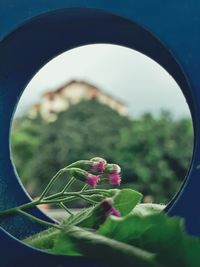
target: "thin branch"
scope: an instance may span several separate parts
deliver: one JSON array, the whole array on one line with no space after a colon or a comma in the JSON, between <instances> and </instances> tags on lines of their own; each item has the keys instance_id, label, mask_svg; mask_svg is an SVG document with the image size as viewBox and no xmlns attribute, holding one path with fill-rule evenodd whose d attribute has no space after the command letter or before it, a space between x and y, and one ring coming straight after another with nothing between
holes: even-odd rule
<instances>
[{"instance_id":1,"label":"thin branch","mask_svg":"<svg viewBox=\"0 0 200 267\"><path fill-rule=\"evenodd\" d=\"M60 204L59 202L59 206L62 208L68 213L72 216L74 215L64 204L62 201Z\"/></svg>"},{"instance_id":2,"label":"thin branch","mask_svg":"<svg viewBox=\"0 0 200 267\"><path fill-rule=\"evenodd\" d=\"M62 169L60 170L55 174L46 187L42 193L39 198L39 200L40 202L49 191L53 185L60 176L61 175L66 171L66 169Z\"/></svg>"},{"instance_id":3,"label":"thin branch","mask_svg":"<svg viewBox=\"0 0 200 267\"><path fill-rule=\"evenodd\" d=\"M25 216L31 220L35 222L37 222L44 225L51 227L58 228L56 229L62 230L62 227L59 225L55 223L55 224L48 222L44 220L38 218L26 212L19 209L18 208L17 212Z\"/></svg>"}]
</instances>

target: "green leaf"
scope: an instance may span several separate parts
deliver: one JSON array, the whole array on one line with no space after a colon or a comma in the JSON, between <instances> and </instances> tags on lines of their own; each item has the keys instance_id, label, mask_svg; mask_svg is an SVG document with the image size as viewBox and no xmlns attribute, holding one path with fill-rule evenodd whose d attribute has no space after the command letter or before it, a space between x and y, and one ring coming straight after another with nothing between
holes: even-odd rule
<instances>
[{"instance_id":1,"label":"green leaf","mask_svg":"<svg viewBox=\"0 0 200 267\"><path fill-rule=\"evenodd\" d=\"M81 220L77 225L81 227L94 229L98 229L101 224L105 221L106 217L105 215L107 211L108 211L106 206L104 204L105 199L102 203L101 201L99 204L98 204L92 209L90 211L87 215L87 217ZM110 199L106 199L106 200L110 201Z\"/></svg>"},{"instance_id":2,"label":"green leaf","mask_svg":"<svg viewBox=\"0 0 200 267\"><path fill-rule=\"evenodd\" d=\"M70 255L69 253L73 253L71 255L83 255L90 258L97 260L115 267L121 267L122 263L127 266L148 267L158 266L155 261L155 256L154 254L120 242L110 239L82 229L78 227L67 227L59 236L54 248L50 251L57 254Z\"/></svg>"},{"instance_id":3,"label":"green leaf","mask_svg":"<svg viewBox=\"0 0 200 267\"><path fill-rule=\"evenodd\" d=\"M94 208L92 207L80 212L78 217L75 214L74 223L72 218L71 224L78 224L87 227L94 227L96 222L100 227L95 233L87 231L78 227L63 225L63 231L52 229L44 231L25 240L26 243L33 246L53 253L62 255L85 256L104 262L112 266L121 266L122 262L128 266L142 266L147 267L151 266L168 267L195 267L200 266L200 239L187 236L184 230L183 220L175 217L172 218L160 212L162 206L143 204L139 204L136 208L136 212L132 212L123 217L117 217L111 216L107 218L105 222L101 224L102 208L101 203ZM153 212L153 215L145 215Z\"/></svg>"},{"instance_id":4,"label":"green leaf","mask_svg":"<svg viewBox=\"0 0 200 267\"><path fill-rule=\"evenodd\" d=\"M23 240L26 244L30 245L39 249L43 249L47 251L53 247L55 242L57 243L57 238L60 231L52 227L46 230L42 231ZM85 220L90 216L91 216L91 212L94 208L95 207L90 207L88 208L82 209L81 211L76 214L72 216L71 216L62 222L62 225L66 226L69 225L77 225L81 223L81 222Z\"/></svg>"},{"instance_id":5,"label":"green leaf","mask_svg":"<svg viewBox=\"0 0 200 267\"><path fill-rule=\"evenodd\" d=\"M97 226L106 219L102 217L102 209L101 205L97 205L95 206L82 209L77 213L63 221L62 224L66 226L69 225L81 225L85 227L91 228ZM57 238L58 230L54 228L50 228L47 230L45 230L28 238L23 240L26 243L37 248L42 249L49 250L53 246L56 239ZM106 191L104 196L102 197L105 198L105 196L114 196L121 191L118 189L111 189ZM90 196L95 197L96 197L96 194Z\"/></svg>"},{"instance_id":6,"label":"green leaf","mask_svg":"<svg viewBox=\"0 0 200 267\"><path fill-rule=\"evenodd\" d=\"M184 230L183 220L179 218L172 218L165 216L162 222L156 225L154 225L141 235L140 240L141 248L149 250L149 251L158 253L157 260L165 266L182 267L189 267L200 266L200 239L194 238L187 236Z\"/></svg>"},{"instance_id":7,"label":"green leaf","mask_svg":"<svg viewBox=\"0 0 200 267\"><path fill-rule=\"evenodd\" d=\"M31 236L22 241L29 245L39 249L49 250L50 249L54 246L54 243L57 238L58 234L60 234L60 231L54 228L50 228L41 232Z\"/></svg>"},{"instance_id":8,"label":"green leaf","mask_svg":"<svg viewBox=\"0 0 200 267\"><path fill-rule=\"evenodd\" d=\"M107 197L113 197L117 195L121 190L122 189L113 188L115 189L108 189L104 192L101 193Z\"/></svg>"},{"instance_id":9,"label":"green leaf","mask_svg":"<svg viewBox=\"0 0 200 267\"><path fill-rule=\"evenodd\" d=\"M130 189L122 189L114 196L113 201L113 206L119 211L120 211L121 216L125 216L126 215L134 209L136 205L140 202L142 198L142 194L134 190Z\"/></svg>"},{"instance_id":10,"label":"green leaf","mask_svg":"<svg viewBox=\"0 0 200 267\"><path fill-rule=\"evenodd\" d=\"M128 214L136 205L141 199L142 195L136 191L129 189L122 189L124 190L113 191L109 191L113 194L114 191L115 194L113 198L107 198L108 202L112 203L112 206L118 210L120 212L121 216L124 216ZM104 202L101 202L95 206L87 215L87 217L78 224L77 225L82 227L98 229L101 224L105 221L107 215L105 214L108 212L107 208L104 204Z\"/></svg>"},{"instance_id":11,"label":"green leaf","mask_svg":"<svg viewBox=\"0 0 200 267\"><path fill-rule=\"evenodd\" d=\"M157 254L157 259L161 266L172 267L189 267L200 266L200 240L193 238L187 236L184 231L183 222L180 218L171 218L164 214L163 213L145 216L140 216L131 214L123 218L119 218L109 217L99 229L97 233L116 240L122 242L139 247L140 248Z\"/></svg>"},{"instance_id":12,"label":"green leaf","mask_svg":"<svg viewBox=\"0 0 200 267\"><path fill-rule=\"evenodd\" d=\"M99 224L98 221L99 220L102 218L102 214L103 210L101 204L97 204L97 205L87 208L85 208L80 211L76 214L66 219L63 223L65 225L83 225L86 227L92 227ZM87 198L97 201L101 200L100 202L102 201L102 197L104 199L107 197L113 197L118 194L121 190L117 189L111 189L104 192L103 191L103 195L96 194L90 195L87 196Z\"/></svg>"},{"instance_id":13,"label":"green leaf","mask_svg":"<svg viewBox=\"0 0 200 267\"><path fill-rule=\"evenodd\" d=\"M184 236L183 243L182 241L181 247L181 251L182 255L184 255L184 265L182 266L192 267L196 266L200 266L200 239L196 237Z\"/></svg>"},{"instance_id":14,"label":"green leaf","mask_svg":"<svg viewBox=\"0 0 200 267\"><path fill-rule=\"evenodd\" d=\"M118 218L113 216L109 217L101 226L97 232L97 233L117 240L123 242L130 243L130 244L134 243L135 239L139 239L143 232L144 232L150 227L151 227L153 223L156 224L153 221L146 218L142 220L142 217L134 215L129 215L127 216L122 218Z\"/></svg>"},{"instance_id":15,"label":"green leaf","mask_svg":"<svg viewBox=\"0 0 200 267\"><path fill-rule=\"evenodd\" d=\"M131 212L131 214L143 216L155 214L160 213L165 207L165 205L150 203L144 203L140 204L136 205L136 206Z\"/></svg>"},{"instance_id":16,"label":"green leaf","mask_svg":"<svg viewBox=\"0 0 200 267\"><path fill-rule=\"evenodd\" d=\"M61 255L76 256L80 256L82 255L80 251L77 247L75 242L72 241L68 235L67 235L63 233L65 232L61 231L54 243L54 246L49 249L49 253L50 252L57 255Z\"/></svg>"}]
</instances>

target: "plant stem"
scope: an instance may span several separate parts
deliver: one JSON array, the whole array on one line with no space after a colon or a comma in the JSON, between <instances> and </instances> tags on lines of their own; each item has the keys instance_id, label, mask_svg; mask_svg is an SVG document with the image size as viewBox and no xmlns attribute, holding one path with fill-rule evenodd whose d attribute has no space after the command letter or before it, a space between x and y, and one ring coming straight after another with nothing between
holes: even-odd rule
<instances>
[{"instance_id":1,"label":"plant stem","mask_svg":"<svg viewBox=\"0 0 200 267\"><path fill-rule=\"evenodd\" d=\"M73 177L72 177L66 185L61 192L62 193L63 193L69 189L69 188L73 183L76 179Z\"/></svg>"},{"instance_id":2,"label":"plant stem","mask_svg":"<svg viewBox=\"0 0 200 267\"><path fill-rule=\"evenodd\" d=\"M67 196L77 194L90 194L101 193L105 193L108 191L104 189L95 189L87 190L83 190L83 189L82 187L81 191L77 192L65 192L63 193L62 191L60 192L47 197L44 197L44 201L49 200L53 200L51 199Z\"/></svg>"},{"instance_id":3,"label":"plant stem","mask_svg":"<svg viewBox=\"0 0 200 267\"><path fill-rule=\"evenodd\" d=\"M82 192L88 189L88 184L85 184L81 190L80 192Z\"/></svg>"},{"instance_id":4,"label":"plant stem","mask_svg":"<svg viewBox=\"0 0 200 267\"><path fill-rule=\"evenodd\" d=\"M65 196L72 194L77 194L88 195L100 193L105 193L108 191L104 189L90 189L92 190L87 190L81 191L83 190L76 192L66 192L62 195Z\"/></svg>"},{"instance_id":5,"label":"plant stem","mask_svg":"<svg viewBox=\"0 0 200 267\"><path fill-rule=\"evenodd\" d=\"M48 184L42 193L39 198L39 201L41 201L49 191L53 185L60 176L61 175L65 172L66 172L67 168L65 168L60 170L53 176L53 177Z\"/></svg>"},{"instance_id":6,"label":"plant stem","mask_svg":"<svg viewBox=\"0 0 200 267\"><path fill-rule=\"evenodd\" d=\"M63 202L67 203L65 202L70 202L74 200L78 199L78 197L72 196L70 197L66 197L60 198L53 200L55 199L51 200L44 200L43 199L42 204L53 204L56 203L54 204L58 203Z\"/></svg>"},{"instance_id":7,"label":"plant stem","mask_svg":"<svg viewBox=\"0 0 200 267\"><path fill-rule=\"evenodd\" d=\"M62 208L68 213L72 216L73 216L73 213L65 206L63 202L62 202L58 205Z\"/></svg>"},{"instance_id":8,"label":"plant stem","mask_svg":"<svg viewBox=\"0 0 200 267\"><path fill-rule=\"evenodd\" d=\"M61 230L62 228L61 226L55 223L56 224L48 222L44 220L38 218L26 212L19 209L17 209L17 212L25 216L31 220L32 221L37 222L41 224L45 225L49 227L53 227L58 229Z\"/></svg>"},{"instance_id":9,"label":"plant stem","mask_svg":"<svg viewBox=\"0 0 200 267\"><path fill-rule=\"evenodd\" d=\"M40 201L38 200L33 200L32 202L26 203L21 205L17 207L11 208L4 211L1 211L0 214L0 218L3 217L13 214L17 213L18 211L19 210L31 208L36 206L40 204Z\"/></svg>"},{"instance_id":10,"label":"plant stem","mask_svg":"<svg viewBox=\"0 0 200 267\"><path fill-rule=\"evenodd\" d=\"M81 198L87 202L91 203L92 204L96 204L99 203L93 200L89 199L86 197L80 194L79 195L80 199Z\"/></svg>"},{"instance_id":11,"label":"plant stem","mask_svg":"<svg viewBox=\"0 0 200 267\"><path fill-rule=\"evenodd\" d=\"M58 193L51 195L47 197L43 197L43 199L48 200L49 200L59 197L63 195L68 188L69 190L69 188L75 180L75 179L76 178L72 177L63 189L63 190Z\"/></svg>"},{"instance_id":12,"label":"plant stem","mask_svg":"<svg viewBox=\"0 0 200 267\"><path fill-rule=\"evenodd\" d=\"M62 197L64 194L62 191L58 193L56 193L54 194L43 198L43 201L49 200L53 200L51 199Z\"/></svg>"},{"instance_id":13,"label":"plant stem","mask_svg":"<svg viewBox=\"0 0 200 267\"><path fill-rule=\"evenodd\" d=\"M79 198L81 198L92 204L96 204L98 202L88 199L87 196L85 196L79 193L74 192L72 193L68 193L66 198L66 196L65 196L55 199L46 200L46 199L41 202L41 204L51 204L65 202L63 203L69 202L73 200L75 200Z\"/></svg>"},{"instance_id":14,"label":"plant stem","mask_svg":"<svg viewBox=\"0 0 200 267\"><path fill-rule=\"evenodd\" d=\"M96 204L96 202L91 200L87 199L87 194L89 195L97 193L106 192L106 190L98 189L92 189L94 190L90 190L75 192L71 192L59 193L51 196L51 198L49 197L43 198L43 200L41 200L41 196L39 199L34 200L31 202L23 204L17 207L11 208L4 211L0 212L0 218L3 217L13 214L17 213L17 209L23 210L31 208L39 205L46 204L51 204L55 203L68 202L74 200L78 198L81 198L92 204ZM57 198L54 199L52 198L53 196Z\"/></svg>"}]
</instances>

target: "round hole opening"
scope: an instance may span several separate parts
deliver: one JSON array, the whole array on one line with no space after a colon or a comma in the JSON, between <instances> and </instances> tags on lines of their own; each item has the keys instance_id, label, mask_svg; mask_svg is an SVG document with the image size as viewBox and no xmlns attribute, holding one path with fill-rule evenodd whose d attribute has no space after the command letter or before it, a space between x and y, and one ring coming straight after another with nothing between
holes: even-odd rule
<instances>
[{"instance_id":1,"label":"round hole opening","mask_svg":"<svg viewBox=\"0 0 200 267\"><path fill-rule=\"evenodd\" d=\"M117 45L105 44L93 44L79 47L68 51L58 56L46 64L33 78L27 86L19 102L12 122L11 147L13 160L18 174L29 194L33 198L39 195L52 176L61 168L79 159L88 159L94 156L99 156L120 165L122 169L122 181L121 188L128 187L142 192L144 196L143 202L168 203L179 189L189 169L193 150L193 129L191 115L187 104L179 86L166 70L153 60L146 56L132 49ZM58 208L45 205L41 207L51 216L60 221L66 213ZM80 209L86 204L80 200L71 205L70 209ZM72 189L76 190L81 187L81 184L73 184ZM57 186L56 190L62 186L63 180Z\"/></svg>"}]
</instances>

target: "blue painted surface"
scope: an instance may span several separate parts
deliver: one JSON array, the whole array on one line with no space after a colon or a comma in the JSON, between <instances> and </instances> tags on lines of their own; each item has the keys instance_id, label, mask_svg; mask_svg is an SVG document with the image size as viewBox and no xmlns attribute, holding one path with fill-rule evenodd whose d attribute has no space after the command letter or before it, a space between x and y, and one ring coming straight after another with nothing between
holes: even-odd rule
<instances>
[{"instance_id":1,"label":"blue painted surface","mask_svg":"<svg viewBox=\"0 0 200 267\"><path fill-rule=\"evenodd\" d=\"M190 170L186 181L181 190L168 206L167 212L172 215L178 215L185 218L187 232L194 235L200 235L200 215L196 209L196 203L200 202L199 185L199 174L200 170L196 168L200 161L200 151L199 136L200 94L199 90L200 82L199 70L200 66L199 48L200 44L200 2L193 0L188 1L184 0L168 1L164 2L159 0L121 0L115 1L79 0L59 0L55 1L47 0L0 0L0 36L2 40L0 44L0 186L0 210L28 201L29 199L18 180L10 159L9 140L10 123L14 109L25 86L39 69L48 61L57 55L71 48L85 44L98 43L110 43L123 45L137 50L151 57L163 66L178 82L189 104L193 119L195 134L194 154ZM30 266L44 267L44 263L49 266L97 266L99 264L83 259L55 256L38 251L21 244L16 238L22 238L41 229L41 226L30 222L19 216L14 219L7 219L1 222L0 235L0 244L2 248L0 253L2 267L25 266L25 261ZM45 218L46 216L34 208L32 212L38 216ZM12 257L7 255L8 249Z\"/></svg>"}]
</instances>

